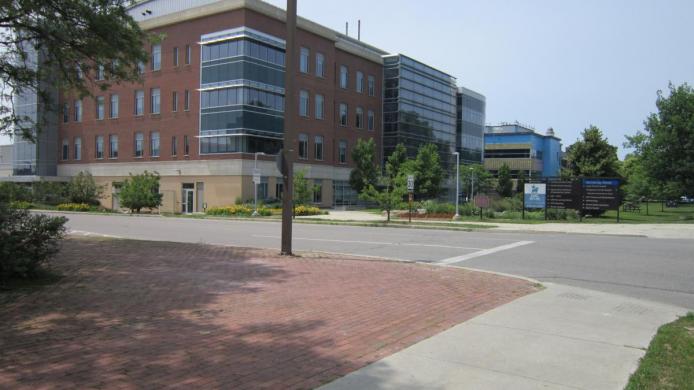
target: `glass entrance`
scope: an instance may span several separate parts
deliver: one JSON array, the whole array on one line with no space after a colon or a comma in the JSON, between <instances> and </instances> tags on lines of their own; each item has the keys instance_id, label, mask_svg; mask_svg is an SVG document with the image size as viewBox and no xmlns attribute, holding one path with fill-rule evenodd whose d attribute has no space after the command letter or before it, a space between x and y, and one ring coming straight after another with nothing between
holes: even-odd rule
<instances>
[{"instance_id":1,"label":"glass entrance","mask_svg":"<svg viewBox=\"0 0 694 390\"><path fill-rule=\"evenodd\" d=\"M187 214L195 212L194 211L194 190L185 188L183 190L182 208L182 212Z\"/></svg>"}]
</instances>

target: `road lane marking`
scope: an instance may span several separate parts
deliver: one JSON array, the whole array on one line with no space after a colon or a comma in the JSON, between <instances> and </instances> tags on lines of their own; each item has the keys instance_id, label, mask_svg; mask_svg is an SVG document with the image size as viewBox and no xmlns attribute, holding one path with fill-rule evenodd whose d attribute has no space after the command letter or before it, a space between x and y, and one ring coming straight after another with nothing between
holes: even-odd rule
<instances>
[{"instance_id":1,"label":"road lane marking","mask_svg":"<svg viewBox=\"0 0 694 390\"><path fill-rule=\"evenodd\" d=\"M450 258L438 261L437 264L450 264L457 263L469 260L478 257L483 256L502 251L507 250L526 245L533 244L535 241L520 241L513 243L499 246L487 249L484 249L479 251Z\"/></svg>"},{"instance_id":2,"label":"road lane marking","mask_svg":"<svg viewBox=\"0 0 694 390\"><path fill-rule=\"evenodd\" d=\"M327 242L348 243L365 244L382 245L405 246L437 247L444 248L456 249L471 250L481 250L485 248L473 247L468 247L444 245L432 244L404 243L385 242L377 241L346 240L330 239L311 238L299 237L293 237L294 240L318 241ZM252 235L252 237L261 238L265 238L280 239L280 236L264 235Z\"/></svg>"}]
</instances>

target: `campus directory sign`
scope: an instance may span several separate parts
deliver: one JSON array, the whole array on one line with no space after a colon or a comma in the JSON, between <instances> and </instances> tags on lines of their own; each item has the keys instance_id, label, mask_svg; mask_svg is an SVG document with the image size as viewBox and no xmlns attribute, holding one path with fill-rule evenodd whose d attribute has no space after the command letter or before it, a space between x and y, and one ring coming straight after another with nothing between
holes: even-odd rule
<instances>
[{"instance_id":1,"label":"campus directory sign","mask_svg":"<svg viewBox=\"0 0 694 390\"><path fill-rule=\"evenodd\" d=\"M556 209L580 209L580 195L582 192L580 181L554 180L548 180L547 185L547 208Z\"/></svg>"},{"instance_id":2,"label":"campus directory sign","mask_svg":"<svg viewBox=\"0 0 694 390\"><path fill-rule=\"evenodd\" d=\"M546 205L546 183L525 183L524 188L524 208L533 209L544 209Z\"/></svg>"},{"instance_id":3,"label":"campus directory sign","mask_svg":"<svg viewBox=\"0 0 694 390\"><path fill-rule=\"evenodd\" d=\"M585 178L582 181L582 203L581 208L588 211L595 210L601 210L618 209L620 205L619 189L620 181L619 179Z\"/></svg>"}]
</instances>

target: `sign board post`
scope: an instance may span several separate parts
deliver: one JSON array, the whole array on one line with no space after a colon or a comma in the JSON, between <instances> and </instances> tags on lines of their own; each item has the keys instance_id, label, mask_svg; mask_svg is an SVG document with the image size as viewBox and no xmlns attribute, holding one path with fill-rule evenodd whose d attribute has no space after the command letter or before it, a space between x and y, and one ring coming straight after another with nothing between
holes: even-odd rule
<instances>
[{"instance_id":1,"label":"sign board post","mask_svg":"<svg viewBox=\"0 0 694 390\"><path fill-rule=\"evenodd\" d=\"M475 197L474 202L475 206L479 208L480 210L480 220L484 219L483 218L483 209L485 208L489 208L490 204L490 199L488 195L480 194L479 194Z\"/></svg>"},{"instance_id":2,"label":"sign board post","mask_svg":"<svg viewBox=\"0 0 694 390\"><path fill-rule=\"evenodd\" d=\"M408 222L411 223L412 215L413 201L414 195L413 197L414 187L414 175L409 175L407 176L407 180L408 200L409 211L408 214Z\"/></svg>"}]
</instances>

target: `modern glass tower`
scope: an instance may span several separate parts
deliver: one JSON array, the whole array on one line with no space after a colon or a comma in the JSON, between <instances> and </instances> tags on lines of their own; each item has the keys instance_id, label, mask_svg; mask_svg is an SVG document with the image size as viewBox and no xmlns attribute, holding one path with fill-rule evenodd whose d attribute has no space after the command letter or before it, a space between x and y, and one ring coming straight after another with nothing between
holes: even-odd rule
<instances>
[{"instance_id":1,"label":"modern glass tower","mask_svg":"<svg viewBox=\"0 0 694 390\"><path fill-rule=\"evenodd\" d=\"M456 101L457 105L456 136L456 149L460 154L460 159L461 163L471 163L480 164L483 160L486 100L484 96L474 91L462 87L458 89Z\"/></svg>"},{"instance_id":2,"label":"modern glass tower","mask_svg":"<svg viewBox=\"0 0 694 390\"><path fill-rule=\"evenodd\" d=\"M453 154L456 147L456 78L403 55L384 55L384 97L383 110L384 116L383 155L386 160L399 142L405 145L409 157L415 157L419 148L428 143L435 143L439 150L443 166L450 173L454 169L455 161Z\"/></svg>"}]
</instances>

